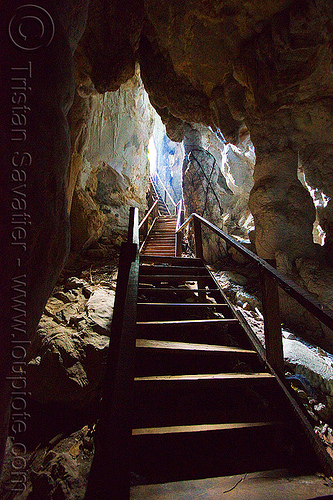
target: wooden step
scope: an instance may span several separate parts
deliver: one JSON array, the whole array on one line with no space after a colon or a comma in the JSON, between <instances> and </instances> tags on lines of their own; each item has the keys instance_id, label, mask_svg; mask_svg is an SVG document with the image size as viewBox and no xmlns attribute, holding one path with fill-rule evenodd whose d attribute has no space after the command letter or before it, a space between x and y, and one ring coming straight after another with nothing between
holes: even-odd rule
<instances>
[{"instance_id":1,"label":"wooden step","mask_svg":"<svg viewBox=\"0 0 333 500\"><path fill-rule=\"evenodd\" d=\"M184 307L185 308L221 308L223 309L228 308L229 310L229 305L225 303L208 303L188 302L184 302L180 303L176 302L138 302L138 308L148 308L152 307L165 308L176 308L174 307L180 308Z\"/></svg>"},{"instance_id":2,"label":"wooden step","mask_svg":"<svg viewBox=\"0 0 333 500\"><path fill-rule=\"evenodd\" d=\"M145 248L151 250L153 250L157 252L161 252L161 255L163 251L175 251L174 245L161 244L161 245L154 244L150 244L145 247Z\"/></svg>"},{"instance_id":3,"label":"wooden step","mask_svg":"<svg viewBox=\"0 0 333 500\"><path fill-rule=\"evenodd\" d=\"M224 384L229 384L229 386L236 386L245 382L249 382L253 383L265 381L276 383L275 377L269 373L263 372L257 373L228 373L206 374L177 375L159 376L139 377L135 377L135 382L138 384L142 383L157 384L161 387L162 384L167 384L168 387L179 385L190 385L194 383L198 384L199 383L207 387L221 383Z\"/></svg>"},{"instance_id":4,"label":"wooden step","mask_svg":"<svg viewBox=\"0 0 333 500\"><path fill-rule=\"evenodd\" d=\"M165 249L171 250L175 251L175 246L174 241L170 242L166 241L157 241L155 242L151 242L147 244L147 248L158 248L162 250Z\"/></svg>"},{"instance_id":5,"label":"wooden step","mask_svg":"<svg viewBox=\"0 0 333 500\"><path fill-rule=\"evenodd\" d=\"M210 431L239 429L257 427L263 427L269 425L281 425L281 422L244 422L240 423L234 423L212 424L202 424L198 425L161 427L150 428L132 429L132 436L143 435L160 435L181 433L212 432Z\"/></svg>"},{"instance_id":6,"label":"wooden step","mask_svg":"<svg viewBox=\"0 0 333 500\"><path fill-rule=\"evenodd\" d=\"M232 424L214 424L208 425L137 429L133 429L133 453L131 469L136 475L141 476L144 482L151 483L205 478L237 473L280 468L290 464L291 457L288 451L287 439L283 437L284 427L280 422L257 422L249 423L245 422L236 425Z\"/></svg>"},{"instance_id":7,"label":"wooden step","mask_svg":"<svg viewBox=\"0 0 333 500\"><path fill-rule=\"evenodd\" d=\"M236 347L206 344L192 343L173 342L167 341L161 341L145 339L136 339L136 347L138 348L158 350L172 350L173 352L178 351L182 352L185 351L189 351L194 354L198 353L215 354L221 354L221 353L229 355L232 354L238 354L253 355L257 355L255 351Z\"/></svg>"},{"instance_id":8,"label":"wooden step","mask_svg":"<svg viewBox=\"0 0 333 500\"><path fill-rule=\"evenodd\" d=\"M202 289L187 288L163 287L165 288L150 286L152 287L139 286L139 293L148 293L150 292L155 294L155 292L159 294L162 293L171 293L191 295L194 293L201 292L205 292L208 293L206 294L219 292L219 290L214 288L200 288Z\"/></svg>"},{"instance_id":9,"label":"wooden step","mask_svg":"<svg viewBox=\"0 0 333 500\"><path fill-rule=\"evenodd\" d=\"M176 242L175 241L175 237L173 236L163 235L165 236L159 235L152 235L147 243L148 244L170 243Z\"/></svg>"},{"instance_id":10,"label":"wooden step","mask_svg":"<svg viewBox=\"0 0 333 500\"><path fill-rule=\"evenodd\" d=\"M168 380L159 383L151 380L135 382L135 400L134 427L150 427L174 425L189 425L221 422L219 423L263 421L267 419L286 418L286 413L281 403L281 398L276 393L276 383L270 379L265 378L257 379L234 379L232 387L230 385L230 380L217 380L209 382L205 381L196 382L195 380L176 382Z\"/></svg>"},{"instance_id":11,"label":"wooden step","mask_svg":"<svg viewBox=\"0 0 333 500\"><path fill-rule=\"evenodd\" d=\"M141 264L139 271L140 275L178 275L195 276L199 275L207 277L208 274L205 268L197 266L174 266L152 265L147 265Z\"/></svg>"},{"instance_id":12,"label":"wooden step","mask_svg":"<svg viewBox=\"0 0 333 500\"><path fill-rule=\"evenodd\" d=\"M140 264L141 262L150 263L161 263L177 265L188 266L197 266L202 267L202 263L201 259L193 258L185 258L173 256L172 258L166 258L158 256L148 256L140 255Z\"/></svg>"},{"instance_id":13,"label":"wooden step","mask_svg":"<svg viewBox=\"0 0 333 500\"><path fill-rule=\"evenodd\" d=\"M225 497L229 500L299 500L310 499L316 494L316 498L327 499L331 498L331 489L327 485L327 480L317 475L292 475L287 469L280 469L270 471L247 473L246 477L242 474L188 481L132 486L130 500L220 500Z\"/></svg>"},{"instance_id":14,"label":"wooden step","mask_svg":"<svg viewBox=\"0 0 333 500\"><path fill-rule=\"evenodd\" d=\"M172 257L175 253L175 251L173 250L165 251L159 251L158 255L159 254L161 256L168 257ZM153 249L145 249L142 251L142 255L153 256L157 255L156 254L156 251Z\"/></svg>"},{"instance_id":15,"label":"wooden step","mask_svg":"<svg viewBox=\"0 0 333 500\"><path fill-rule=\"evenodd\" d=\"M189 282L196 281L201 278L206 279L210 277L206 274L205 274L199 273L201 274L193 275L189 274L177 275L147 275L141 276L140 282L148 283L157 281L160 282L166 282L170 281L179 282Z\"/></svg>"},{"instance_id":16,"label":"wooden step","mask_svg":"<svg viewBox=\"0 0 333 500\"><path fill-rule=\"evenodd\" d=\"M171 251L167 252L159 252L159 255L163 255L165 257L172 257L175 253L174 251ZM153 256L157 255L155 251L144 251L143 250L142 255Z\"/></svg>"},{"instance_id":17,"label":"wooden step","mask_svg":"<svg viewBox=\"0 0 333 500\"><path fill-rule=\"evenodd\" d=\"M235 318L230 308L227 304L198 303L192 302L184 303L180 302L170 303L161 303L148 301L150 302L142 302L138 303L137 316L137 322L146 321L172 321L175 323L179 321L214 319L228 319ZM223 314L223 317L216 316L216 314Z\"/></svg>"},{"instance_id":18,"label":"wooden step","mask_svg":"<svg viewBox=\"0 0 333 500\"><path fill-rule=\"evenodd\" d=\"M216 324L238 324L239 320L236 318L216 318L212 319L191 319L172 321L174 320L168 321L138 321L136 326L143 327L175 327L179 327L188 326L192 327L199 326L208 326Z\"/></svg>"},{"instance_id":19,"label":"wooden step","mask_svg":"<svg viewBox=\"0 0 333 500\"><path fill-rule=\"evenodd\" d=\"M221 345L227 345L231 343L234 336L238 337L238 330L240 327L238 321L233 318L206 320L159 321L141 321L137 322L137 336L140 338L186 342L207 343Z\"/></svg>"},{"instance_id":20,"label":"wooden step","mask_svg":"<svg viewBox=\"0 0 333 500\"><path fill-rule=\"evenodd\" d=\"M136 376L173 375L205 373L205 372L212 373L239 371L239 366L245 367L250 371L260 370L261 368L256 352L249 349L243 349L231 346L226 346L210 344L183 342L179 342L149 339L138 339L136 342Z\"/></svg>"}]
</instances>

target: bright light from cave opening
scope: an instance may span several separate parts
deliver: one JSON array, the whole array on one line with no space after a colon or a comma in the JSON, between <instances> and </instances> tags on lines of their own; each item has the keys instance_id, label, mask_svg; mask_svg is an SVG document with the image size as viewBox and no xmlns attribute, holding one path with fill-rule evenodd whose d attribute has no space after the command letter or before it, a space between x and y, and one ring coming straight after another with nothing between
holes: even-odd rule
<instances>
[{"instance_id":1,"label":"bright light from cave opening","mask_svg":"<svg viewBox=\"0 0 333 500\"><path fill-rule=\"evenodd\" d=\"M148 159L150 163L150 175L153 177L157 170L157 152L153 136L152 136L149 141L148 148Z\"/></svg>"}]
</instances>

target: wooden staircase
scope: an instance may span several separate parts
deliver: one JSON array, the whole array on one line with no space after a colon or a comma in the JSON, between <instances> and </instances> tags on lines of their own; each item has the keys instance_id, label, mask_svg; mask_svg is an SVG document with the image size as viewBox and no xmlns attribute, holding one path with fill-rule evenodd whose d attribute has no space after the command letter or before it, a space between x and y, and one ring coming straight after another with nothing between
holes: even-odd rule
<instances>
[{"instance_id":1,"label":"wooden staircase","mask_svg":"<svg viewBox=\"0 0 333 500\"><path fill-rule=\"evenodd\" d=\"M319 484L314 472L324 469L330 476L333 467L324 447L316 436L303 411L291 395L283 379L268 363L262 347L244 319L230 303L208 268L200 258L175 258L175 217L160 217L156 219L138 256L139 238L135 213L131 212L128 241L122 248L113 321L111 331L108 367L103 398L104 406L97 430L95 455L89 478L86 500L129 500L186 500L202 498L220 499L230 481L237 485L247 476L252 478L252 491L240 486L240 497L237 493L227 496L232 499L310 499L318 493L326 497L323 482ZM270 495L264 496L262 478L267 478ZM305 487L303 476L309 474ZM282 480L286 482L279 493Z\"/></svg>"},{"instance_id":2,"label":"wooden staircase","mask_svg":"<svg viewBox=\"0 0 333 500\"><path fill-rule=\"evenodd\" d=\"M161 216L155 220L149 232L149 234L141 250L141 255L158 255L166 257L170 257L175 255L175 239L176 217L170 216Z\"/></svg>"},{"instance_id":3,"label":"wooden staircase","mask_svg":"<svg viewBox=\"0 0 333 500\"><path fill-rule=\"evenodd\" d=\"M157 197L158 201L158 211L160 216L163 217L167 217L171 214L165 200L164 199L162 194L156 181L151 176L150 180L156 197ZM165 193L166 197L167 193Z\"/></svg>"},{"instance_id":4,"label":"wooden staircase","mask_svg":"<svg viewBox=\"0 0 333 500\"><path fill-rule=\"evenodd\" d=\"M140 261L137 326L135 396L131 469L136 479L144 484L197 479L276 469L311 471L316 463L308 452L291 410L275 378L264 365L250 343L233 310L210 273L200 259L176 258L142 255Z\"/></svg>"}]
</instances>

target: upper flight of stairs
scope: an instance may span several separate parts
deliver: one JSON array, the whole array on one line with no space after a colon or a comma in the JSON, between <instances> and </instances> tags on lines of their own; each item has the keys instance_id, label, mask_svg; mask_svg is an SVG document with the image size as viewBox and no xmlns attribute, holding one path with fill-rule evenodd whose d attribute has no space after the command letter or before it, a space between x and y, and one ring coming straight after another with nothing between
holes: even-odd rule
<instances>
[{"instance_id":1,"label":"upper flight of stairs","mask_svg":"<svg viewBox=\"0 0 333 500\"><path fill-rule=\"evenodd\" d=\"M149 233L149 236L146 241L141 251L142 255L151 255L170 256L170 257L175 255L175 239L176 217L168 216L163 216L156 219Z\"/></svg>"},{"instance_id":2,"label":"upper flight of stairs","mask_svg":"<svg viewBox=\"0 0 333 500\"><path fill-rule=\"evenodd\" d=\"M170 215L170 212L164 199L161 193L157 183L152 177L151 181L153 185L155 193L156 196L157 194L158 202L158 211L160 216L162 217L166 217Z\"/></svg>"},{"instance_id":3,"label":"upper flight of stairs","mask_svg":"<svg viewBox=\"0 0 333 500\"><path fill-rule=\"evenodd\" d=\"M137 324L135 393L131 470L138 483L147 484L198 479L278 469L297 471L313 471L317 464L303 439L288 403L275 378L268 370L254 350L226 298L219 289L213 277L200 259L178 258L144 253L140 258ZM132 487L132 496L136 498L136 488ZM142 498L150 498L147 493Z\"/></svg>"}]
</instances>

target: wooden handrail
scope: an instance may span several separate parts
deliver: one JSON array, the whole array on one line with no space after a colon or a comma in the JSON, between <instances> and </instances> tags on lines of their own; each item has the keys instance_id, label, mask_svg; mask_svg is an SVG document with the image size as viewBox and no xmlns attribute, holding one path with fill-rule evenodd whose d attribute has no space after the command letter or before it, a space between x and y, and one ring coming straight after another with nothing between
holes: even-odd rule
<instances>
[{"instance_id":1,"label":"wooden handrail","mask_svg":"<svg viewBox=\"0 0 333 500\"><path fill-rule=\"evenodd\" d=\"M276 269L266 261L243 246L232 237L224 232L216 226L197 214L193 213L181 226L176 232L180 232L194 219L200 220L200 222L210 229L216 234L225 240L228 244L236 249L240 253L258 265L264 272L272 277L283 290L296 300L323 323L331 329L333 329L333 311L315 299L305 290L289 279L285 277Z\"/></svg>"},{"instance_id":2,"label":"wooden handrail","mask_svg":"<svg viewBox=\"0 0 333 500\"><path fill-rule=\"evenodd\" d=\"M153 211L155 207L156 207L158 203L158 199L156 199L152 206L142 220L139 225L138 227L139 231L143 225L148 219L150 215Z\"/></svg>"},{"instance_id":3,"label":"wooden handrail","mask_svg":"<svg viewBox=\"0 0 333 500\"><path fill-rule=\"evenodd\" d=\"M177 221L176 224L176 231L175 252L175 256L180 258L182 249L181 244L182 244L181 237L181 233L177 232L181 225L181 220L183 203L182 199L180 199L176 206Z\"/></svg>"},{"instance_id":4,"label":"wooden handrail","mask_svg":"<svg viewBox=\"0 0 333 500\"><path fill-rule=\"evenodd\" d=\"M161 183L164 190L167 195L172 203L174 207L176 207L176 203L175 202L169 193L163 182L160 177L158 173L156 172L155 174L160 183Z\"/></svg>"},{"instance_id":5,"label":"wooden handrail","mask_svg":"<svg viewBox=\"0 0 333 500\"><path fill-rule=\"evenodd\" d=\"M128 500L130 489L130 470L129 453L132 430L132 410L134 395L134 378L136 331L136 316L139 275L139 261L138 244L139 240L138 221L138 209L131 207L130 212L128 235L128 241L122 244L120 256L115 302L111 327L109 351L103 390L101 406L101 413L96 429L95 452L89 478L85 500L89 500L110 498L110 492L116 492L114 496L120 500Z\"/></svg>"},{"instance_id":6,"label":"wooden handrail","mask_svg":"<svg viewBox=\"0 0 333 500\"><path fill-rule=\"evenodd\" d=\"M156 188L154 184L152 176L149 177L150 184L153 190L155 196L155 200L156 198L158 201L158 194L156 190Z\"/></svg>"},{"instance_id":7,"label":"wooden handrail","mask_svg":"<svg viewBox=\"0 0 333 500\"><path fill-rule=\"evenodd\" d=\"M181 225L181 214L183 207L183 203L182 199L177 203L176 207L177 211L176 212L177 217L176 228L176 232L177 232Z\"/></svg>"},{"instance_id":8,"label":"wooden handrail","mask_svg":"<svg viewBox=\"0 0 333 500\"><path fill-rule=\"evenodd\" d=\"M315 299L305 290L289 279L282 275L275 267L246 248L230 236L213 224L197 214L193 212L187 219L176 231L177 249L181 248L182 231L186 227L193 221L194 225L195 245L195 249L196 257L203 257L201 225L205 226L244 256L259 267L262 275L262 283L264 327L266 352L267 360L277 373L283 378L284 376L284 367L281 323L279 315L279 300L278 287L281 288L324 324L333 330L333 311L326 306ZM319 340L317 342L318 346L327 350L327 345Z\"/></svg>"}]
</instances>

